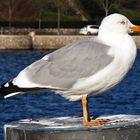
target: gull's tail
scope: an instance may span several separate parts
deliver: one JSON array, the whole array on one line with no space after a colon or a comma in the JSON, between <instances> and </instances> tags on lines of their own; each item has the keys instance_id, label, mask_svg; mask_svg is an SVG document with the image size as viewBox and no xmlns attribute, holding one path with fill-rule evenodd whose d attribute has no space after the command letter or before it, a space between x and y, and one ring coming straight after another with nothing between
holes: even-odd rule
<instances>
[{"instance_id":1,"label":"gull's tail","mask_svg":"<svg viewBox=\"0 0 140 140\"><path fill-rule=\"evenodd\" d=\"M3 98L7 98L18 95L19 94L21 94L27 92L31 92L37 90L43 90L46 88L36 88L38 87L32 88L21 88L13 84L12 80L9 81L5 83L0 86L0 96L5 97Z\"/></svg>"},{"instance_id":2,"label":"gull's tail","mask_svg":"<svg viewBox=\"0 0 140 140\"><path fill-rule=\"evenodd\" d=\"M0 87L0 96L4 97L5 98L6 98L19 94L23 92L24 91L20 88L14 85L13 86L12 80L11 80L7 82L2 84Z\"/></svg>"}]
</instances>

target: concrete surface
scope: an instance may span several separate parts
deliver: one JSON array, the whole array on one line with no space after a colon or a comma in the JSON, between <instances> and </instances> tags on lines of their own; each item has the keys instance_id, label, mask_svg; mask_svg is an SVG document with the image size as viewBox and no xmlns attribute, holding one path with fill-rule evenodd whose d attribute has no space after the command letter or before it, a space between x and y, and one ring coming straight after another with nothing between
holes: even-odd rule
<instances>
[{"instance_id":1,"label":"concrete surface","mask_svg":"<svg viewBox=\"0 0 140 140\"><path fill-rule=\"evenodd\" d=\"M22 50L23 49L30 49L32 46L32 41L30 36L24 35L19 35L21 36L17 35L0 35L0 49L5 50L3 49L9 50L18 49Z\"/></svg>"},{"instance_id":2,"label":"concrete surface","mask_svg":"<svg viewBox=\"0 0 140 140\"><path fill-rule=\"evenodd\" d=\"M74 42L78 40L84 39L92 37L96 37L95 36L91 36L77 35L36 35L32 38L31 36L27 35L0 35L0 49L57 49L62 47L70 43ZM136 41L137 47L139 50L140 48L140 36L133 36L134 40Z\"/></svg>"},{"instance_id":3,"label":"concrete surface","mask_svg":"<svg viewBox=\"0 0 140 140\"><path fill-rule=\"evenodd\" d=\"M107 124L101 126L97 126L87 127L83 126L81 117L59 117L55 118L39 119L28 119L12 122L4 126L5 138L5 140L139 140L140 138L140 116L136 115L114 115L110 116L103 116L99 118L105 118L110 120Z\"/></svg>"}]
</instances>

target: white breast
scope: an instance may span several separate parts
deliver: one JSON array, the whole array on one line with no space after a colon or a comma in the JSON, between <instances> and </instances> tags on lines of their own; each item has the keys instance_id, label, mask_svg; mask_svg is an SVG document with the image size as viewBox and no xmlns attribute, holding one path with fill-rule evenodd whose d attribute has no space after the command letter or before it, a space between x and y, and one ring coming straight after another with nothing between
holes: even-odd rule
<instances>
[{"instance_id":1,"label":"white breast","mask_svg":"<svg viewBox=\"0 0 140 140\"><path fill-rule=\"evenodd\" d=\"M107 45L109 45L112 46L109 52L108 53L113 56L114 56L114 60L108 66L102 70L98 72L94 75L86 79L81 80L74 88L82 91L82 90L86 93L92 95L94 95L98 93L103 92L113 87L119 83L124 77L132 66L133 63L135 59L136 53L136 46L133 40L129 35L126 35L115 39L111 41L108 41L111 43Z\"/></svg>"}]
</instances>

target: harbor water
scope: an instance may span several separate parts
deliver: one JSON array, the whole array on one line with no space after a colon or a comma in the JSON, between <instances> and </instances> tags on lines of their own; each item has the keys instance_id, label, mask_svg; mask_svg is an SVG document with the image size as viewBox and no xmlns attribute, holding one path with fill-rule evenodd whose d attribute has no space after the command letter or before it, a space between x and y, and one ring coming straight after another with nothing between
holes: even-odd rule
<instances>
[{"instance_id":1,"label":"harbor water","mask_svg":"<svg viewBox=\"0 0 140 140\"><path fill-rule=\"evenodd\" d=\"M41 93L35 92L31 94L26 94L7 99L7 101L0 97L0 139L3 140L3 125L9 122L27 118L48 118L58 116L56 117L63 116L82 116L82 112L81 101L77 101L73 102L67 100L62 97L51 92ZM107 91L106 93L94 96L89 98L90 113L93 118L97 117L101 115L127 114L134 115L140 115L140 53L138 53L135 63L133 67L130 71L126 77L120 84L110 91ZM51 52L49 51L0 51L0 84L15 77L20 71L28 65L44 56L46 54Z\"/></svg>"}]
</instances>

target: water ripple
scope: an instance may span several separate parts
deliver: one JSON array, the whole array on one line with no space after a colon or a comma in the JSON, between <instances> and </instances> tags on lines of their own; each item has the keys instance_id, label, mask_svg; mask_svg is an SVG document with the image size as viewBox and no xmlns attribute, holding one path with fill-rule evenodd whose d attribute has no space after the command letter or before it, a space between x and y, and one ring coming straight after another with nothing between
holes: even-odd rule
<instances>
[{"instance_id":1,"label":"water ripple","mask_svg":"<svg viewBox=\"0 0 140 140\"><path fill-rule=\"evenodd\" d=\"M66 100L58 95L53 94L48 92L49 93L35 94L37 93L31 94L27 94L19 96L6 100L0 99L0 139L3 139L3 125L6 123L17 120L27 118L39 118L59 116L82 116L82 110L80 101L72 102ZM138 54L135 63L133 67L124 80L114 89L103 94L92 97L89 98L90 114L94 117L101 115L108 114L140 114L140 91L139 93L140 87L140 54ZM39 59L47 53L46 51L0 51L0 84L12 78L18 74L20 70L22 70L26 66L38 59Z\"/></svg>"}]
</instances>

